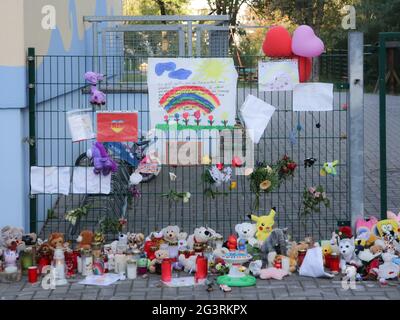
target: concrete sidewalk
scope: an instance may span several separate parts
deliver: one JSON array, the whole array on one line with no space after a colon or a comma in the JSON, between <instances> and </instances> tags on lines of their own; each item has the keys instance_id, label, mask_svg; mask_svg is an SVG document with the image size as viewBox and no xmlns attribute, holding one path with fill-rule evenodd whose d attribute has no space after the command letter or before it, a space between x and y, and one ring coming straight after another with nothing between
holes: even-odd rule
<instances>
[{"instance_id":1,"label":"concrete sidewalk","mask_svg":"<svg viewBox=\"0 0 400 320\"><path fill-rule=\"evenodd\" d=\"M165 300L400 300L400 287L398 281L393 281L384 287L377 282L357 282L355 290L343 290L339 275L333 279L316 279L291 275L281 281L275 280L262 280L258 279L255 287L235 288L229 293L223 293L215 283L213 292L207 292L206 286L202 285L191 287L173 288L163 287L160 281L160 276L150 275L147 279L139 278L135 280L126 280L107 287L86 286L78 284L81 278L70 280L68 285L58 287L54 290L43 290L39 283L33 285L27 282L25 277L21 282L9 284L0 284L0 294L1 300L156 300L160 299ZM182 277L187 275L181 273ZM215 278L210 276L209 280Z\"/></svg>"}]
</instances>

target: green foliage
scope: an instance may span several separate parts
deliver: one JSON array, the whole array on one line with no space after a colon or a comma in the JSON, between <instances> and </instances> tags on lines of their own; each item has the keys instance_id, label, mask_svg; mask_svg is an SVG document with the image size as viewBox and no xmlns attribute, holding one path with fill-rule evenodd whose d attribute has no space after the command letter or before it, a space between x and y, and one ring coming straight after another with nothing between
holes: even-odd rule
<instances>
[{"instance_id":1,"label":"green foliage","mask_svg":"<svg viewBox=\"0 0 400 320\"><path fill-rule=\"evenodd\" d=\"M99 225L100 233L105 234L110 233L115 234L122 231L122 225L118 219L116 218L104 217L99 221Z\"/></svg>"},{"instance_id":2,"label":"green foliage","mask_svg":"<svg viewBox=\"0 0 400 320\"><path fill-rule=\"evenodd\" d=\"M69 221L72 225L75 225L78 221L79 223L80 219L88 214L88 210L90 207L90 205L85 205L69 211L68 211L65 217L65 220Z\"/></svg>"},{"instance_id":3,"label":"green foliage","mask_svg":"<svg viewBox=\"0 0 400 320\"><path fill-rule=\"evenodd\" d=\"M191 196L192 195L188 192L178 192L174 190L170 190L170 191L171 192L162 194L162 197L166 197L167 198L171 201L175 201L176 202L181 200L185 203L187 203L189 200Z\"/></svg>"},{"instance_id":4,"label":"green foliage","mask_svg":"<svg viewBox=\"0 0 400 320\"><path fill-rule=\"evenodd\" d=\"M164 14L168 15L183 14L188 14L188 6L189 0L124 0L123 11L125 15L160 15Z\"/></svg>"}]
</instances>

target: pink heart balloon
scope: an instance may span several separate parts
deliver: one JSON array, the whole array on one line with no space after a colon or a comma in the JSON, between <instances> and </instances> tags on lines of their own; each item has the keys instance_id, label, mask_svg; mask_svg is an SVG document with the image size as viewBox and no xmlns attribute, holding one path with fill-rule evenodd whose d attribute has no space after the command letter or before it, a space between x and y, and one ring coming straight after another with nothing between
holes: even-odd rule
<instances>
[{"instance_id":1,"label":"pink heart balloon","mask_svg":"<svg viewBox=\"0 0 400 320\"><path fill-rule=\"evenodd\" d=\"M306 25L301 25L294 31L292 39L292 49L293 53L299 56L306 57L310 57L308 58L320 56L324 51L324 44L321 39L316 36L312 28Z\"/></svg>"}]
</instances>

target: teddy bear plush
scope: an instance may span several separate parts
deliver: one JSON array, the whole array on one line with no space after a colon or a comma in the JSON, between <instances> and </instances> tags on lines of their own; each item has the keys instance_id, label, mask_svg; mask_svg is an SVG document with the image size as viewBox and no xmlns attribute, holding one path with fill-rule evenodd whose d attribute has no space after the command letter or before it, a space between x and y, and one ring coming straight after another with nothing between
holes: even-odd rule
<instances>
[{"instance_id":1,"label":"teddy bear plush","mask_svg":"<svg viewBox=\"0 0 400 320\"><path fill-rule=\"evenodd\" d=\"M289 271L291 272L295 272L297 268L298 261L298 257L299 251L306 250L309 248L307 243L301 243L297 244L297 243L293 241L289 246L289 248L287 252L287 254L289 258Z\"/></svg>"},{"instance_id":2,"label":"teddy bear plush","mask_svg":"<svg viewBox=\"0 0 400 320\"><path fill-rule=\"evenodd\" d=\"M78 249L91 249L92 243L93 243L94 235L92 231L88 230L83 230L78 237L76 241L77 241L78 245Z\"/></svg>"},{"instance_id":3,"label":"teddy bear plush","mask_svg":"<svg viewBox=\"0 0 400 320\"><path fill-rule=\"evenodd\" d=\"M207 245L207 243L213 239L216 233L213 229L206 227L201 227L195 229L193 234L189 235L188 239L187 240L187 244L189 249L194 249L194 246L201 247L203 248L203 251Z\"/></svg>"},{"instance_id":4,"label":"teddy bear plush","mask_svg":"<svg viewBox=\"0 0 400 320\"><path fill-rule=\"evenodd\" d=\"M51 233L48 239L48 242L52 249L61 248L65 247L64 246L65 241L64 240L64 234L57 232L53 232L55 233Z\"/></svg>"},{"instance_id":5,"label":"teddy bear plush","mask_svg":"<svg viewBox=\"0 0 400 320\"><path fill-rule=\"evenodd\" d=\"M238 235L238 242L241 240L245 240L249 245L254 246L258 244L256 237L255 239L256 230L257 232L256 226L257 225L253 224L245 222L245 223L238 224L235 226L235 230Z\"/></svg>"},{"instance_id":6,"label":"teddy bear plush","mask_svg":"<svg viewBox=\"0 0 400 320\"><path fill-rule=\"evenodd\" d=\"M161 248L156 251L155 252L155 258L150 262L149 269L150 272L153 273L161 274L161 264L164 259L168 259L169 257L168 250L166 247L162 246Z\"/></svg>"},{"instance_id":7,"label":"teddy bear plush","mask_svg":"<svg viewBox=\"0 0 400 320\"><path fill-rule=\"evenodd\" d=\"M141 250L143 246L144 242L144 238L145 238L143 233L132 233L128 232L127 234L127 238L128 246L130 250L137 250L137 249Z\"/></svg>"},{"instance_id":8,"label":"teddy bear plush","mask_svg":"<svg viewBox=\"0 0 400 320\"><path fill-rule=\"evenodd\" d=\"M175 245L176 245L178 240L178 236L180 232L180 228L176 225L174 226L168 226L162 229L161 232L162 232L164 241L168 244Z\"/></svg>"},{"instance_id":9,"label":"teddy bear plush","mask_svg":"<svg viewBox=\"0 0 400 320\"><path fill-rule=\"evenodd\" d=\"M20 252L25 250L25 244L22 239L24 234L23 228L19 228L10 226L6 226L1 229L0 234L0 254L2 254L5 249L9 249L10 248L15 251Z\"/></svg>"}]
</instances>

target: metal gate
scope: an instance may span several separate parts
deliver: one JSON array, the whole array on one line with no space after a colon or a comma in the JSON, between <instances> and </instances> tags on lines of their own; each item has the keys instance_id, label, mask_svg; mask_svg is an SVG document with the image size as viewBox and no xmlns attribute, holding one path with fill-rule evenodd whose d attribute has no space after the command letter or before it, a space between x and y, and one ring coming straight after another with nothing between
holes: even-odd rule
<instances>
[{"instance_id":1,"label":"metal gate","mask_svg":"<svg viewBox=\"0 0 400 320\"><path fill-rule=\"evenodd\" d=\"M393 76L397 77L397 82L399 82L398 76L394 70L387 70L388 65L387 62L387 47L396 48L400 48L400 32L379 33L379 126L380 130L379 134L380 158L380 215L381 219L386 219L388 207L388 190L387 144L387 107L386 103L387 95L386 96L387 81ZM389 177L390 185L393 191L389 193L389 197L392 205L399 207L399 197L398 190L392 187L395 184L397 184L398 176L398 169L394 167L393 173ZM395 163L397 163L397 159L395 159ZM395 148L397 147L393 146L391 147Z\"/></svg>"},{"instance_id":2,"label":"metal gate","mask_svg":"<svg viewBox=\"0 0 400 320\"><path fill-rule=\"evenodd\" d=\"M308 234L320 240L328 237L339 221L350 221L349 122L349 85L345 83L335 83L334 108L333 112L314 112L296 113L292 111L292 92L258 93L257 76L257 63L262 57L248 57L246 66L237 66L239 76L237 90L237 110L248 94L253 94L274 105L277 109L259 144L255 146L255 160L274 163L287 153L299 166L294 177L286 181L279 189L260 198L260 207L256 214L267 214L272 207L277 207L276 226L288 227L294 239L300 239ZM205 170L205 166L186 166L162 165L160 174L154 180L140 185L141 198L132 198L127 191L129 171L123 164L113 178L110 196L71 194L67 196L56 194L39 194L31 197L31 229L37 231L44 238L54 231L64 232L71 239L81 229L98 229L100 220L109 222L108 236L113 237L117 231L114 227L122 216L127 219L126 230L147 233L168 225L178 225L187 232L192 232L195 227L208 225L226 236L233 232L235 224L247 221L255 197L250 190L248 177L236 176L237 188L231 191L225 186L226 195L212 199L203 193L205 186L200 177ZM78 157L90 147L90 141L72 143L66 121L66 112L75 109L89 109L93 120L96 111L89 103L88 91L83 76L87 70L101 70L102 61L112 61L113 65L123 66L118 70L110 68L101 88L107 95L107 110L135 110L139 112L139 131L145 133L149 128L148 96L145 76L139 72L141 64L147 61L147 56L132 55L80 56L39 56L34 54L34 49L30 49L29 54L31 166L52 167L69 167L73 170ZM305 217L299 216L304 188L322 184L332 202L329 208L322 207L320 212ZM90 204L87 215L82 219L77 229L71 232L70 225L65 219L66 212ZM189 203L175 202L162 196L172 190L179 192L188 191L192 194ZM323 177L319 173L324 162L338 160L338 175ZM317 159L312 167L304 167L304 160L311 157ZM174 182L170 178L171 171L178 177Z\"/></svg>"}]
</instances>

